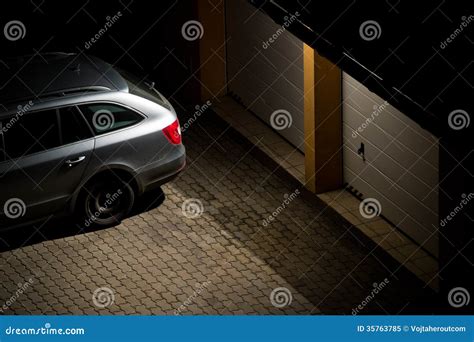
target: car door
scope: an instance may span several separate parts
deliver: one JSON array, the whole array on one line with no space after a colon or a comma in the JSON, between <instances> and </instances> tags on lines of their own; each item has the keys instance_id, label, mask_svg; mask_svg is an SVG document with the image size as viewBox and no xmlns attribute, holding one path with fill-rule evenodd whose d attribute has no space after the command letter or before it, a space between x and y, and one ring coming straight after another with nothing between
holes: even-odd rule
<instances>
[{"instance_id":1,"label":"car door","mask_svg":"<svg viewBox=\"0 0 474 342\"><path fill-rule=\"evenodd\" d=\"M155 156L158 156L156 150L150 146L155 141L146 137L144 132L150 131L150 128L144 127L137 127L143 121L145 117L132 109L115 103L105 103L100 102L80 105L79 109L94 132L96 139L94 154L90 166L91 170L99 170L105 165L111 165L123 167L129 170L134 171L148 162ZM151 131L155 135L155 130Z\"/></svg>"},{"instance_id":2,"label":"car door","mask_svg":"<svg viewBox=\"0 0 474 342\"><path fill-rule=\"evenodd\" d=\"M4 146L4 159L0 164L0 227L6 227L47 216L63 209L80 182L94 148L94 139L91 131L81 115L74 106L25 114L21 117L15 116L16 120L8 119L8 129L2 128L2 139Z\"/></svg>"}]
</instances>

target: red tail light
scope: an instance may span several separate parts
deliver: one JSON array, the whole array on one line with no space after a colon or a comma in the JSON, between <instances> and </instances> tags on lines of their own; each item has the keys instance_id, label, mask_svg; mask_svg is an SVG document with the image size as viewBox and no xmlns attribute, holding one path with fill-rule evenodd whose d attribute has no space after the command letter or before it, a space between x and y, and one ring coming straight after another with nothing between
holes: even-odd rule
<instances>
[{"instance_id":1,"label":"red tail light","mask_svg":"<svg viewBox=\"0 0 474 342\"><path fill-rule=\"evenodd\" d=\"M182 142L181 135L181 131L178 119L171 124L163 129L163 132L169 141L173 144L179 144Z\"/></svg>"}]
</instances>

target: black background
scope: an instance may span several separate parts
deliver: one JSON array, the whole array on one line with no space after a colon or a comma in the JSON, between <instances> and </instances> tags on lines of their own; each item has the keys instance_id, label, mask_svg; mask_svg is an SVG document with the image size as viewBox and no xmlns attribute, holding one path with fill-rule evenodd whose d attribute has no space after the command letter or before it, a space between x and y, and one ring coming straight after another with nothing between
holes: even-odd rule
<instances>
[{"instance_id":1,"label":"black background","mask_svg":"<svg viewBox=\"0 0 474 342\"><path fill-rule=\"evenodd\" d=\"M19 20L25 25L26 33L25 38L14 41L7 40L2 33L0 37L0 56L2 67L8 67L7 57L48 52L83 52L99 57L112 64L118 65L139 75L148 75L157 83L157 87L175 103L182 106L196 103L198 94L196 83L197 73L198 42L191 42L184 40L181 34L181 27L187 20L197 20L194 1L135 1L131 0L109 1L43 1L37 0L4 2L0 6L0 26L3 30L5 24L11 20ZM115 15L119 10L123 15L88 50L85 44L101 30L107 22L107 17Z\"/></svg>"}]
</instances>

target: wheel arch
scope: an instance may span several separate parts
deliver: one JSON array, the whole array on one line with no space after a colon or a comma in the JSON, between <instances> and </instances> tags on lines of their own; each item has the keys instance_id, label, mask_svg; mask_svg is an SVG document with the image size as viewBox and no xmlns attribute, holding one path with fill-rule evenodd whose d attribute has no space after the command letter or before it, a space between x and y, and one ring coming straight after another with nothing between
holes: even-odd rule
<instances>
[{"instance_id":1,"label":"wheel arch","mask_svg":"<svg viewBox=\"0 0 474 342\"><path fill-rule=\"evenodd\" d=\"M87 185L102 178L112 177L116 177L121 180L129 184L130 184L136 195L140 195L144 192L144 188L136 174L132 169L124 165L115 165L111 166L109 165L98 170L89 176L85 178L77 188L71 200L70 205L70 213L74 212L79 198L82 192Z\"/></svg>"}]
</instances>

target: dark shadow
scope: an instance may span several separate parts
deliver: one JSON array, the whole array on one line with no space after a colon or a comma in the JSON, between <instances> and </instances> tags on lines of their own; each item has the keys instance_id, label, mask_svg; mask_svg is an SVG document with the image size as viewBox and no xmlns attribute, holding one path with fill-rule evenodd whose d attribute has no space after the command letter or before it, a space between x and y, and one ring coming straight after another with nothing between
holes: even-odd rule
<instances>
[{"instance_id":1,"label":"dark shadow","mask_svg":"<svg viewBox=\"0 0 474 342\"><path fill-rule=\"evenodd\" d=\"M0 253L23 247L37 244L46 241L58 239L100 230L113 228L116 226L106 227L86 227L75 222L73 217L64 217L60 218L54 218L45 223L45 221L22 227L17 228L2 232L0 232ZM165 195L161 188L156 189L146 193L138 198L131 212L126 218L132 217L159 207L165 201Z\"/></svg>"},{"instance_id":2,"label":"dark shadow","mask_svg":"<svg viewBox=\"0 0 474 342\"><path fill-rule=\"evenodd\" d=\"M449 312L439 296L429 287L374 242L303 186L262 151L252 148L253 144L216 115L210 112L198 122L212 135L221 137L218 142L227 150L222 152L219 148L209 149L207 153L209 160L218 160L222 169L232 171L225 174L229 179L222 178L221 184L235 184L244 177L237 175L251 172L258 180L245 177L246 193L254 194L256 203L264 200L273 203L264 205L268 215L279 206L284 195L299 189L300 194L294 203L266 226L261 223L265 215L244 202L240 205L230 201L216 209L212 216L214 221L225 229L227 235L240 242L238 246L251 246L251 252L263 261L324 314L353 314L353 310L363 303L363 309L356 314L428 314ZM188 155L192 161L202 152L202 146L212 146L211 138L201 134L196 125L188 131ZM389 284L369 301L365 301L375 287L387 278ZM209 202L219 200L213 193L203 190L195 194ZM199 165L202 169L196 171L197 177L207 170L205 165ZM177 188L189 194L189 187L179 188L183 183L178 181ZM188 178L194 171L193 166L188 166L187 172ZM200 185L205 189L209 182L203 181ZM233 167L238 162L240 167Z\"/></svg>"}]
</instances>

